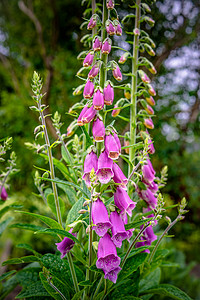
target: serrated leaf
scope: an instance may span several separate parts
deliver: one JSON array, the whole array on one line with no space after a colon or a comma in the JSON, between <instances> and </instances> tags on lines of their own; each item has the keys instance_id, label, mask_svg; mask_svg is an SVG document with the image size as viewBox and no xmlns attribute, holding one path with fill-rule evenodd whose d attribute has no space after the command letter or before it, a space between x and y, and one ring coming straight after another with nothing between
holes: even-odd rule
<instances>
[{"instance_id":1,"label":"serrated leaf","mask_svg":"<svg viewBox=\"0 0 200 300\"><path fill-rule=\"evenodd\" d=\"M53 193L49 194L48 193L47 199L47 203L54 215L57 216L57 212L55 202L55 198ZM62 218L65 212L65 204L63 200L59 197L58 196L59 204Z\"/></svg>"},{"instance_id":2,"label":"serrated leaf","mask_svg":"<svg viewBox=\"0 0 200 300\"><path fill-rule=\"evenodd\" d=\"M86 149L88 149L92 144L93 146L93 142L88 133L85 127L85 125L83 126L81 126L81 128L84 134L85 134L86 140Z\"/></svg>"},{"instance_id":3,"label":"serrated leaf","mask_svg":"<svg viewBox=\"0 0 200 300\"><path fill-rule=\"evenodd\" d=\"M154 287L150 289L143 292L143 294L156 294L164 296L170 297L177 300L192 300L187 294L178 288L172 285L168 284L161 284L159 285Z\"/></svg>"},{"instance_id":4,"label":"serrated leaf","mask_svg":"<svg viewBox=\"0 0 200 300\"><path fill-rule=\"evenodd\" d=\"M77 202L77 199L76 194L77 194L74 189L68 186L61 184L57 184L58 187L62 189L65 193L65 195L67 198L70 204L72 205Z\"/></svg>"},{"instance_id":5,"label":"serrated leaf","mask_svg":"<svg viewBox=\"0 0 200 300\"><path fill-rule=\"evenodd\" d=\"M152 218L150 218L143 220L135 222L128 224L125 225L125 228L126 230L139 227L144 224L152 220L153 218L154 220L153 216Z\"/></svg>"},{"instance_id":6,"label":"serrated leaf","mask_svg":"<svg viewBox=\"0 0 200 300\"><path fill-rule=\"evenodd\" d=\"M18 228L32 231L36 232L45 228L43 227L31 224L19 223L14 223L16 224L12 224L12 225L8 227L11 228Z\"/></svg>"},{"instance_id":7,"label":"serrated leaf","mask_svg":"<svg viewBox=\"0 0 200 300\"><path fill-rule=\"evenodd\" d=\"M73 296L72 300L78 300L82 297L81 296L83 293L85 289L86 288L83 289L77 293Z\"/></svg>"},{"instance_id":8,"label":"serrated leaf","mask_svg":"<svg viewBox=\"0 0 200 300\"><path fill-rule=\"evenodd\" d=\"M33 249L29 244L26 243L22 243L15 246L18 248L21 248L29 251L32 252L35 256L39 257L43 256L42 255Z\"/></svg>"},{"instance_id":9,"label":"serrated leaf","mask_svg":"<svg viewBox=\"0 0 200 300\"><path fill-rule=\"evenodd\" d=\"M45 289L53 298L57 300L70 299L69 290L68 292L67 286L63 284L63 282L59 280L56 276L51 276L50 284L47 280L47 279L41 271L39 274L42 283ZM62 296L51 286L51 282L62 294Z\"/></svg>"},{"instance_id":10,"label":"serrated leaf","mask_svg":"<svg viewBox=\"0 0 200 300\"><path fill-rule=\"evenodd\" d=\"M83 204L85 201L85 200L82 196L72 207L69 212L67 218L66 223L67 225L72 223L81 215L78 212L83 208Z\"/></svg>"},{"instance_id":11,"label":"serrated leaf","mask_svg":"<svg viewBox=\"0 0 200 300\"><path fill-rule=\"evenodd\" d=\"M10 223L12 222L14 218L12 217L8 217L8 218L0 223L0 237L1 235Z\"/></svg>"},{"instance_id":12,"label":"serrated leaf","mask_svg":"<svg viewBox=\"0 0 200 300\"><path fill-rule=\"evenodd\" d=\"M48 217L47 217L33 213L22 211L15 211L17 212L29 215L41 220L43 222L51 228L56 229L63 229L61 225L56 221Z\"/></svg>"},{"instance_id":13,"label":"serrated leaf","mask_svg":"<svg viewBox=\"0 0 200 300\"><path fill-rule=\"evenodd\" d=\"M12 275L17 272L15 271L17 270L13 270L8 272L7 272L0 276L0 281L2 281L7 278L11 275Z\"/></svg>"},{"instance_id":14,"label":"serrated leaf","mask_svg":"<svg viewBox=\"0 0 200 300\"><path fill-rule=\"evenodd\" d=\"M140 280L139 287L139 293L143 293L142 292L151 288L154 286L158 285L160 281L161 273L161 272L160 268L156 268L153 272L149 273L146 277Z\"/></svg>"},{"instance_id":15,"label":"serrated leaf","mask_svg":"<svg viewBox=\"0 0 200 300\"><path fill-rule=\"evenodd\" d=\"M23 207L22 205L13 204L9 206L6 206L2 209L0 211L0 218L8 211L11 209L19 209Z\"/></svg>"},{"instance_id":16,"label":"serrated leaf","mask_svg":"<svg viewBox=\"0 0 200 300\"><path fill-rule=\"evenodd\" d=\"M15 258L7 260L2 263L2 266L14 264L26 263L35 262L35 261L39 262L41 260L37 257L32 255L28 256L27 256L19 258Z\"/></svg>"},{"instance_id":17,"label":"serrated leaf","mask_svg":"<svg viewBox=\"0 0 200 300\"><path fill-rule=\"evenodd\" d=\"M42 281L37 281L37 282L32 284L28 286L19 293L16 297L16 299L28 298L33 297L51 297L47 291L46 291L41 282Z\"/></svg>"}]
</instances>

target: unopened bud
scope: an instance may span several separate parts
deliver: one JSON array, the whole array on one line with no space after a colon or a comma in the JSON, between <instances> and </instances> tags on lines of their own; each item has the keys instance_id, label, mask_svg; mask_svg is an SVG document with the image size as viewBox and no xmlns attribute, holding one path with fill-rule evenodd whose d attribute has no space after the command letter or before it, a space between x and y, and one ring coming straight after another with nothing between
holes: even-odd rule
<instances>
[{"instance_id":1,"label":"unopened bud","mask_svg":"<svg viewBox=\"0 0 200 300\"><path fill-rule=\"evenodd\" d=\"M171 224L171 219L167 216L165 216L165 220L166 220L168 224Z\"/></svg>"},{"instance_id":2,"label":"unopened bud","mask_svg":"<svg viewBox=\"0 0 200 300\"><path fill-rule=\"evenodd\" d=\"M126 99L130 100L131 98L130 85L131 84L128 84L124 87L128 88L124 90L124 95Z\"/></svg>"},{"instance_id":3,"label":"unopened bud","mask_svg":"<svg viewBox=\"0 0 200 300\"><path fill-rule=\"evenodd\" d=\"M124 140L124 146L126 147L130 145L130 144L129 140ZM129 154L129 148L126 148L124 149L126 154Z\"/></svg>"},{"instance_id":4,"label":"unopened bud","mask_svg":"<svg viewBox=\"0 0 200 300\"><path fill-rule=\"evenodd\" d=\"M154 113L154 111L152 107L148 105L147 106L145 109L148 114L153 115Z\"/></svg>"},{"instance_id":5,"label":"unopened bud","mask_svg":"<svg viewBox=\"0 0 200 300\"><path fill-rule=\"evenodd\" d=\"M152 81L150 79L144 71L140 70L138 72L141 79L144 83L149 83Z\"/></svg>"},{"instance_id":6,"label":"unopened bud","mask_svg":"<svg viewBox=\"0 0 200 300\"><path fill-rule=\"evenodd\" d=\"M105 26L106 24L106 30L109 35L115 35L115 28L113 24L110 20L107 20Z\"/></svg>"},{"instance_id":7,"label":"unopened bud","mask_svg":"<svg viewBox=\"0 0 200 300\"><path fill-rule=\"evenodd\" d=\"M151 96L156 96L156 93L153 87L149 84L147 84L148 91Z\"/></svg>"},{"instance_id":8,"label":"unopened bud","mask_svg":"<svg viewBox=\"0 0 200 300\"><path fill-rule=\"evenodd\" d=\"M144 119L144 125L149 129L154 129L154 125L152 119L150 118L148 119Z\"/></svg>"},{"instance_id":9,"label":"unopened bud","mask_svg":"<svg viewBox=\"0 0 200 300\"><path fill-rule=\"evenodd\" d=\"M155 51L150 47L152 46L147 45L149 44L144 44L145 49L150 56L155 56Z\"/></svg>"},{"instance_id":10,"label":"unopened bud","mask_svg":"<svg viewBox=\"0 0 200 300\"><path fill-rule=\"evenodd\" d=\"M155 23L155 21L151 18L147 16L145 16L144 19L149 26L153 27Z\"/></svg>"},{"instance_id":11,"label":"unopened bud","mask_svg":"<svg viewBox=\"0 0 200 300\"><path fill-rule=\"evenodd\" d=\"M135 36L139 36L140 34L140 30L137 28L136 27L133 31L133 32Z\"/></svg>"},{"instance_id":12,"label":"unopened bud","mask_svg":"<svg viewBox=\"0 0 200 300\"><path fill-rule=\"evenodd\" d=\"M85 213L89 211L86 211L88 210L82 209L77 212L80 214L85 214Z\"/></svg>"},{"instance_id":13,"label":"unopened bud","mask_svg":"<svg viewBox=\"0 0 200 300\"><path fill-rule=\"evenodd\" d=\"M83 207L88 206L90 204L90 200L86 200L83 204Z\"/></svg>"},{"instance_id":14,"label":"unopened bud","mask_svg":"<svg viewBox=\"0 0 200 300\"><path fill-rule=\"evenodd\" d=\"M90 230L90 226L89 225L86 229L86 234L89 234L91 229Z\"/></svg>"},{"instance_id":15,"label":"unopened bud","mask_svg":"<svg viewBox=\"0 0 200 300\"><path fill-rule=\"evenodd\" d=\"M115 105L113 110L112 113L112 117L114 117L118 116L121 110L119 109L117 105Z\"/></svg>"},{"instance_id":16,"label":"unopened bud","mask_svg":"<svg viewBox=\"0 0 200 300\"><path fill-rule=\"evenodd\" d=\"M85 85L83 84L79 86L73 91L73 96L76 96L81 94L82 93L82 89L83 89Z\"/></svg>"},{"instance_id":17,"label":"unopened bud","mask_svg":"<svg viewBox=\"0 0 200 300\"><path fill-rule=\"evenodd\" d=\"M152 96L147 97L145 98L149 105L150 104L152 106L156 105L155 104L155 101Z\"/></svg>"},{"instance_id":18,"label":"unopened bud","mask_svg":"<svg viewBox=\"0 0 200 300\"><path fill-rule=\"evenodd\" d=\"M106 4L107 8L108 9L112 10L113 9L115 4L114 1L115 0L107 0Z\"/></svg>"}]
</instances>

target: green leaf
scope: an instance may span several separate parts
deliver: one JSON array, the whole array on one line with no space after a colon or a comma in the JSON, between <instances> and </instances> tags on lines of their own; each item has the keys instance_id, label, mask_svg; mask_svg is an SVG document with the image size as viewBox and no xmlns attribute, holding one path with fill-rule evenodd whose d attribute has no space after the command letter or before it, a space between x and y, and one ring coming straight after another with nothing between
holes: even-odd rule
<instances>
[{"instance_id":1,"label":"green leaf","mask_svg":"<svg viewBox=\"0 0 200 300\"><path fill-rule=\"evenodd\" d=\"M139 287L139 293L143 293L142 292L151 288L154 286L159 284L161 275L161 271L160 268L156 268L153 272L149 273L146 277L140 280Z\"/></svg>"},{"instance_id":2,"label":"green leaf","mask_svg":"<svg viewBox=\"0 0 200 300\"><path fill-rule=\"evenodd\" d=\"M48 193L47 199L47 203L54 215L57 216L57 214L55 202L55 198L53 193L49 194ZM63 200L59 197L58 198L60 207L62 218L65 212L65 204Z\"/></svg>"},{"instance_id":3,"label":"green leaf","mask_svg":"<svg viewBox=\"0 0 200 300\"><path fill-rule=\"evenodd\" d=\"M65 185L61 184L57 184L58 187L62 189L65 193L65 195L67 198L68 202L72 205L77 202L77 199L76 194L77 194L74 189Z\"/></svg>"},{"instance_id":4,"label":"green leaf","mask_svg":"<svg viewBox=\"0 0 200 300\"><path fill-rule=\"evenodd\" d=\"M43 227L31 224L15 223L16 224L12 224L12 225L8 227L11 228L18 228L32 231L36 232L45 228Z\"/></svg>"},{"instance_id":5,"label":"green leaf","mask_svg":"<svg viewBox=\"0 0 200 300\"><path fill-rule=\"evenodd\" d=\"M78 300L82 297L81 296L83 293L85 289L86 288L83 289L77 293L73 296L72 300ZM96 299L95 298L95 300L96 300Z\"/></svg>"},{"instance_id":6,"label":"green leaf","mask_svg":"<svg viewBox=\"0 0 200 300\"><path fill-rule=\"evenodd\" d=\"M17 270L13 270L8 272L7 272L0 276L0 281L2 281L7 278L11 275L12 275L17 272L15 271Z\"/></svg>"},{"instance_id":7,"label":"green leaf","mask_svg":"<svg viewBox=\"0 0 200 300\"><path fill-rule=\"evenodd\" d=\"M139 227L144 224L152 220L153 219L155 218L152 218L154 217L143 220L135 222L125 225L125 228L126 230Z\"/></svg>"},{"instance_id":8,"label":"green leaf","mask_svg":"<svg viewBox=\"0 0 200 300\"><path fill-rule=\"evenodd\" d=\"M68 156L68 155L65 150L63 146L61 146L61 153L62 157L67 164L71 164L71 162L72 161L73 162L74 161L73 157L70 153L69 151L70 158ZM70 160L71 158L71 160L70 162Z\"/></svg>"},{"instance_id":9,"label":"green leaf","mask_svg":"<svg viewBox=\"0 0 200 300\"><path fill-rule=\"evenodd\" d=\"M18 285L18 283L16 279L16 275L13 276L6 281L7 282L2 283L2 287L0 293L0 300L5 300L6 296Z\"/></svg>"},{"instance_id":10,"label":"green leaf","mask_svg":"<svg viewBox=\"0 0 200 300\"><path fill-rule=\"evenodd\" d=\"M164 296L171 297L172 299L183 300L192 300L187 294L178 288L172 285L168 284L161 284L154 287L143 292L143 294L156 294Z\"/></svg>"},{"instance_id":11,"label":"green leaf","mask_svg":"<svg viewBox=\"0 0 200 300\"><path fill-rule=\"evenodd\" d=\"M25 267L25 268L19 271L15 276L18 283L19 284L24 288L26 288L30 285L36 282L40 281L39 276L39 272L41 271L41 267L31 267L29 268Z\"/></svg>"},{"instance_id":12,"label":"green leaf","mask_svg":"<svg viewBox=\"0 0 200 300\"><path fill-rule=\"evenodd\" d=\"M66 223L67 225L72 223L81 215L78 212L83 208L83 204L85 201L85 200L82 196L72 207L69 212L67 218Z\"/></svg>"},{"instance_id":13,"label":"green leaf","mask_svg":"<svg viewBox=\"0 0 200 300\"><path fill-rule=\"evenodd\" d=\"M15 247L20 248L21 248L31 252L36 256L39 257L43 256L42 255L33 249L29 244L23 243L21 244L19 244Z\"/></svg>"},{"instance_id":14,"label":"green leaf","mask_svg":"<svg viewBox=\"0 0 200 300\"><path fill-rule=\"evenodd\" d=\"M12 217L8 217L8 218L0 223L0 237L1 235L10 223L12 222L14 218Z\"/></svg>"},{"instance_id":15,"label":"green leaf","mask_svg":"<svg viewBox=\"0 0 200 300\"><path fill-rule=\"evenodd\" d=\"M168 261L162 261L161 266L162 267L169 267L172 268L170 267L180 268L180 265L177 263L172 262Z\"/></svg>"},{"instance_id":16,"label":"green leaf","mask_svg":"<svg viewBox=\"0 0 200 300\"><path fill-rule=\"evenodd\" d=\"M50 297L49 293L46 291L41 282L42 281L38 281L28 286L19 293L16 297L16 299L28 298L33 297Z\"/></svg>"},{"instance_id":17,"label":"green leaf","mask_svg":"<svg viewBox=\"0 0 200 300\"><path fill-rule=\"evenodd\" d=\"M81 128L86 137L86 149L90 147L92 144L93 146L93 142L88 133L85 127L85 125L83 126L81 126Z\"/></svg>"},{"instance_id":18,"label":"green leaf","mask_svg":"<svg viewBox=\"0 0 200 300\"><path fill-rule=\"evenodd\" d=\"M57 300L70 299L69 290L68 292L67 286L63 284L63 282L59 280L56 276L49 276L51 277L50 284L47 279L41 271L39 274L42 283L45 289L53 298ZM61 296L51 285L52 284L61 292L64 297Z\"/></svg>"},{"instance_id":19,"label":"green leaf","mask_svg":"<svg viewBox=\"0 0 200 300\"><path fill-rule=\"evenodd\" d=\"M63 229L61 225L56 221L48 217L47 217L33 213L22 211L15 211L17 212L29 215L37 218L38 219L39 219L51 228L56 229Z\"/></svg>"},{"instance_id":20,"label":"green leaf","mask_svg":"<svg viewBox=\"0 0 200 300\"><path fill-rule=\"evenodd\" d=\"M91 284L90 280L85 280L87 281L83 281L79 282L79 286L92 286L92 282Z\"/></svg>"},{"instance_id":21,"label":"green leaf","mask_svg":"<svg viewBox=\"0 0 200 300\"><path fill-rule=\"evenodd\" d=\"M52 229L46 228L48 229L44 229L37 232L38 233L50 234L61 235L65 237L67 237L73 240L73 241L78 243L79 244L80 244L79 240L71 234L68 232L64 230L58 229Z\"/></svg>"},{"instance_id":22,"label":"green leaf","mask_svg":"<svg viewBox=\"0 0 200 300\"><path fill-rule=\"evenodd\" d=\"M0 218L8 211L11 209L19 209L23 207L22 205L13 204L9 206L6 206L2 209L0 211Z\"/></svg>"},{"instance_id":23,"label":"green leaf","mask_svg":"<svg viewBox=\"0 0 200 300\"><path fill-rule=\"evenodd\" d=\"M2 266L14 264L26 263L35 262L35 261L39 262L41 260L37 257L32 255L28 256L27 256L19 258L15 258L7 260L2 263Z\"/></svg>"}]
</instances>

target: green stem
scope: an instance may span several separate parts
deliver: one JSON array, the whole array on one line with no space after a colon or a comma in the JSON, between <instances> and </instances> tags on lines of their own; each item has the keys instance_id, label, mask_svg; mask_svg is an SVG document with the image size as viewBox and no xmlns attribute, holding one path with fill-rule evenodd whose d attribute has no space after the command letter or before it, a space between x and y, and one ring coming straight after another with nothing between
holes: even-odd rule
<instances>
[{"instance_id":1,"label":"green stem","mask_svg":"<svg viewBox=\"0 0 200 300\"><path fill-rule=\"evenodd\" d=\"M124 265L128 257L128 256L130 253L137 240L142 234L149 225L150 227L150 224L146 224L143 229L139 232L129 247L129 249L128 249L124 258L121 265L121 267L122 269Z\"/></svg>"},{"instance_id":2,"label":"green stem","mask_svg":"<svg viewBox=\"0 0 200 300\"><path fill-rule=\"evenodd\" d=\"M2 183L0 190L0 196L2 192L2 190L3 188L10 173L12 169L10 169L6 174Z\"/></svg>"},{"instance_id":3,"label":"green stem","mask_svg":"<svg viewBox=\"0 0 200 300\"><path fill-rule=\"evenodd\" d=\"M103 61L103 66L101 67L100 74L100 81L99 81L101 89L102 88L104 88L104 85L107 77L107 73L106 69L107 65L108 55L101 52L101 56L100 56L102 63ZM103 13L102 26L103 28L101 33L101 37L102 43L106 37L107 33L106 34L105 24L108 17L108 11L106 5L106 0L103 0Z\"/></svg>"},{"instance_id":4,"label":"green stem","mask_svg":"<svg viewBox=\"0 0 200 300\"><path fill-rule=\"evenodd\" d=\"M67 255L68 260L71 273L74 286L75 290L76 293L80 292L79 291L78 283L74 267L72 257L70 252L68 252Z\"/></svg>"},{"instance_id":5,"label":"green stem","mask_svg":"<svg viewBox=\"0 0 200 300\"><path fill-rule=\"evenodd\" d=\"M148 262L149 264L151 263L157 249L161 242L163 238L172 227L179 221L181 216L179 214L176 219L170 224L168 226L160 237L155 246L149 258Z\"/></svg>"},{"instance_id":6,"label":"green stem","mask_svg":"<svg viewBox=\"0 0 200 300\"><path fill-rule=\"evenodd\" d=\"M100 279L94 294L92 298L93 299L95 300L101 286L104 278L104 276L102 276L101 279Z\"/></svg>"},{"instance_id":7,"label":"green stem","mask_svg":"<svg viewBox=\"0 0 200 300\"><path fill-rule=\"evenodd\" d=\"M137 104L137 95L136 97L137 89L137 79L138 61L138 57L139 35L134 35L133 47L132 68L132 75L131 90L131 98L130 119L130 143L131 145L135 144L136 138L136 124ZM136 11L135 24L135 28L139 29L140 25L139 20L140 22L140 4L141 0L136 0ZM134 148L130 148L129 153L129 160L132 164L129 164L129 177L131 173L132 172L135 158L135 150Z\"/></svg>"}]
</instances>

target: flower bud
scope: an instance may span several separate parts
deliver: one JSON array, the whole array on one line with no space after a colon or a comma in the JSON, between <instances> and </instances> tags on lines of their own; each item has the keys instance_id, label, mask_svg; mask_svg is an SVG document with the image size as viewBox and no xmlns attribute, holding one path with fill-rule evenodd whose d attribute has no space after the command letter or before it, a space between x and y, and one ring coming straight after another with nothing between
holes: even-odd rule
<instances>
[{"instance_id":1,"label":"flower bud","mask_svg":"<svg viewBox=\"0 0 200 300\"><path fill-rule=\"evenodd\" d=\"M103 109L104 104L104 100L103 93L101 93L99 89L95 92L95 93L93 97L93 105L96 110L99 110Z\"/></svg>"},{"instance_id":2,"label":"flower bud","mask_svg":"<svg viewBox=\"0 0 200 300\"><path fill-rule=\"evenodd\" d=\"M152 96L147 97L145 98L148 103L153 106L155 105L155 101Z\"/></svg>"},{"instance_id":3,"label":"flower bud","mask_svg":"<svg viewBox=\"0 0 200 300\"><path fill-rule=\"evenodd\" d=\"M79 86L73 91L73 96L77 96L81 94L82 92L82 90L85 85L84 84Z\"/></svg>"},{"instance_id":4,"label":"flower bud","mask_svg":"<svg viewBox=\"0 0 200 300\"><path fill-rule=\"evenodd\" d=\"M89 24L88 22L87 28L88 30L92 30L96 25L96 21L97 15L93 15L90 19Z\"/></svg>"},{"instance_id":5,"label":"flower bud","mask_svg":"<svg viewBox=\"0 0 200 300\"><path fill-rule=\"evenodd\" d=\"M106 30L109 35L115 35L115 28L113 24L110 20L107 20L105 26L106 24Z\"/></svg>"},{"instance_id":6,"label":"flower bud","mask_svg":"<svg viewBox=\"0 0 200 300\"><path fill-rule=\"evenodd\" d=\"M154 111L151 106L147 105L146 109L145 107L146 112L152 115L154 114Z\"/></svg>"},{"instance_id":7,"label":"flower bud","mask_svg":"<svg viewBox=\"0 0 200 300\"><path fill-rule=\"evenodd\" d=\"M114 98L114 91L113 87L112 87L109 82L106 86L105 84L104 93L104 104L107 105L112 105Z\"/></svg>"},{"instance_id":8,"label":"flower bud","mask_svg":"<svg viewBox=\"0 0 200 300\"><path fill-rule=\"evenodd\" d=\"M94 86L93 82L92 82L89 80L88 80L85 85L83 93L84 98L89 99L91 98L94 92Z\"/></svg>"},{"instance_id":9,"label":"flower bud","mask_svg":"<svg viewBox=\"0 0 200 300\"><path fill-rule=\"evenodd\" d=\"M119 156L121 151L121 147L120 143L116 137L114 133L114 137L111 133L108 135L106 135L105 140L105 148L109 158L114 159L118 159Z\"/></svg>"},{"instance_id":10,"label":"flower bud","mask_svg":"<svg viewBox=\"0 0 200 300\"><path fill-rule=\"evenodd\" d=\"M104 40L102 47L102 53L105 54L109 54L111 50L111 40L108 38Z\"/></svg>"},{"instance_id":11,"label":"flower bud","mask_svg":"<svg viewBox=\"0 0 200 300\"><path fill-rule=\"evenodd\" d=\"M88 108L87 104L82 110L77 120L77 125L79 126L83 126L84 125L82 121L82 118L84 114L85 114L88 109Z\"/></svg>"},{"instance_id":12,"label":"flower bud","mask_svg":"<svg viewBox=\"0 0 200 300\"><path fill-rule=\"evenodd\" d=\"M150 56L155 56L155 51L150 47L152 46L147 45L149 44L144 44L145 49Z\"/></svg>"},{"instance_id":13,"label":"flower bud","mask_svg":"<svg viewBox=\"0 0 200 300\"><path fill-rule=\"evenodd\" d=\"M141 79L144 83L149 83L152 81L150 79L144 71L140 70L138 72Z\"/></svg>"},{"instance_id":14,"label":"flower bud","mask_svg":"<svg viewBox=\"0 0 200 300\"><path fill-rule=\"evenodd\" d=\"M93 123L92 131L93 135L94 138L96 142L99 142L104 141L105 133L105 129L104 124L97 116L97 118Z\"/></svg>"},{"instance_id":15,"label":"flower bud","mask_svg":"<svg viewBox=\"0 0 200 300\"><path fill-rule=\"evenodd\" d=\"M83 62L83 66L86 67L90 66L93 62L94 55L93 52L89 52L85 58Z\"/></svg>"},{"instance_id":16,"label":"flower bud","mask_svg":"<svg viewBox=\"0 0 200 300\"><path fill-rule=\"evenodd\" d=\"M139 36L140 34L140 30L137 28L136 27L133 31L133 32L135 36Z\"/></svg>"},{"instance_id":17,"label":"flower bud","mask_svg":"<svg viewBox=\"0 0 200 300\"><path fill-rule=\"evenodd\" d=\"M82 123L85 124L91 122L94 118L96 114L96 111L92 105L84 114L82 117Z\"/></svg>"},{"instance_id":18,"label":"flower bud","mask_svg":"<svg viewBox=\"0 0 200 300\"><path fill-rule=\"evenodd\" d=\"M147 84L148 91L151 96L155 96L156 94L155 90L153 88L150 84Z\"/></svg>"},{"instance_id":19,"label":"flower bud","mask_svg":"<svg viewBox=\"0 0 200 300\"><path fill-rule=\"evenodd\" d=\"M124 146L126 147L130 145L130 144L129 140L124 140ZM129 154L129 148L125 148L124 150L126 154Z\"/></svg>"},{"instance_id":20,"label":"flower bud","mask_svg":"<svg viewBox=\"0 0 200 300\"><path fill-rule=\"evenodd\" d=\"M124 95L126 99L130 100L131 98L131 96L130 87L131 89L130 84L128 84L124 87L128 88L124 90Z\"/></svg>"},{"instance_id":21,"label":"flower bud","mask_svg":"<svg viewBox=\"0 0 200 300\"><path fill-rule=\"evenodd\" d=\"M123 54L118 61L118 63L123 64L125 63L130 53L128 52L127 52L123 53Z\"/></svg>"},{"instance_id":22,"label":"flower bud","mask_svg":"<svg viewBox=\"0 0 200 300\"><path fill-rule=\"evenodd\" d=\"M102 46L101 40L100 37L96 36L93 43L93 50L96 51L100 51Z\"/></svg>"},{"instance_id":23,"label":"flower bud","mask_svg":"<svg viewBox=\"0 0 200 300\"><path fill-rule=\"evenodd\" d=\"M77 212L80 214L85 214L87 211L88 210L82 209Z\"/></svg>"},{"instance_id":24,"label":"flower bud","mask_svg":"<svg viewBox=\"0 0 200 300\"><path fill-rule=\"evenodd\" d=\"M1 191L1 187L0 185L1 195L0 196L1 200L6 201L8 197L8 195L4 186L3 187Z\"/></svg>"},{"instance_id":25,"label":"flower bud","mask_svg":"<svg viewBox=\"0 0 200 300\"><path fill-rule=\"evenodd\" d=\"M122 30L121 25L118 20L114 20L115 31L116 35L121 36L122 34Z\"/></svg>"},{"instance_id":26,"label":"flower bud","mask_svg":"<svg viewBox=\"0 0 200 300\"><path fill-rule=\"evenodd\" d=\"M89 200L87 200L83 203L83 207L88 206L89 205L91 201Z\"/></svg>"},{"instance_id":27,"label":"flower bud","mask_svg":"<svg viewBox=\"0 0 200 300\"><path fill-rule=\"evenodd\" d=\"M147 16L145 16L144 19L149 26L153 27L155 23L155 21L151 18Z\"/></svg>"},{"instance_id":28,"label":"flower bud","mask_svg":"<svg viewBox=\"0 0 200 300\"><path fill-rule=\"evenodd\" d=\"M112 117L114 117L118 116L121 110L118 108L118 105L115 105L113 110L112 113Z\"/></svg>"},{"instance_id":29,"label":"flower bud","mask_svg":"<svg viewBox=\"0 0 200 300\"><path fill-rule=\"evenodd\" d=\"M96 63L92 68L89 73L88 76L91 80L92 79L98 75L100 68L99 64Z\"/></svg>"},{"instance_id":30,"label":"flower bud","mask_svg":"<svg viewBox=\"0 0 200 300\"><path fill-rule=\"evenodd\" d=\"M106 4L107 8L108 9L112 10L113 9L115 4L114 1L115 0L107 0Z\"/></svg>"},{"instance_id":31,"label":"flower bud","mask_svg":"<svg viewBox=\"0 0 200 300\"><path fill-rule=\"evenodd\" d=\"M150 129L154 129L154 125L152 119L150 118L148 119L144 119L144 125L148 128Z\"/></svg>"},{"instance_id":32,"label":"flower bud","mask_svg":"<svg viewBox=\"0 0 200 300\"><path fill-rule=\"evenodd\" d=\"M155 75L157 72L157 71L153 65L149 68L149 70L150 72Z\"/></svg>"},{"instance_id":33,"label":"flower bud","mask_svg":"<svg viewBox=\"0 0 200 300\"><path fill-rule=\"evenodd\" d=\"M120 69L118 65L116 65L113 70L113 76L117 81L121 81L122 79L122 75Z\"/></svg>"}]
</instances>

